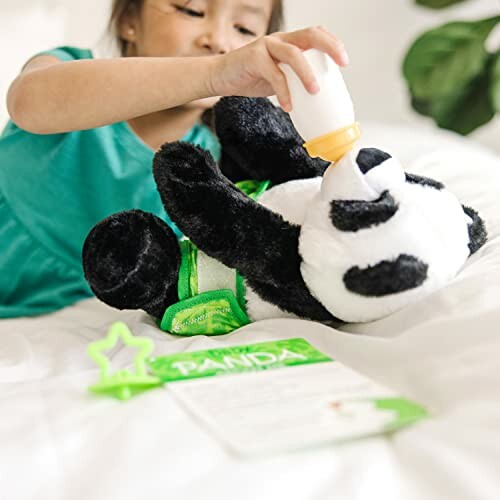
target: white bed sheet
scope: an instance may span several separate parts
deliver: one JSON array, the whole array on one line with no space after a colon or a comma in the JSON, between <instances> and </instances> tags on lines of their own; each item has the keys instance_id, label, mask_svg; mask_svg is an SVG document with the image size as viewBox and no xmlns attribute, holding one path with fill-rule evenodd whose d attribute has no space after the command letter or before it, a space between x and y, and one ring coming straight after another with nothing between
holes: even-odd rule
<instances>
[{"instance_id":1,"label":"white bed sheet","mask_svg":"<svg viewBox=\"0 0 500 500\"><path fill-rule=\"evenodd\" d=\"M0 326L0 499L124 500L142 498L270 499L305 500L334 498L351 499L435 499L500 499L500 159L465 141L437 134L427 137L411 129L365 126L365 137L399 154L407 164L418 152L428 154L408 170L439 178L486 219L491 239L447 288L385 319L362 325L347 325L341 332L313 322L297 320L269 320L250 325L228 336L179 338L162 334L144 313L112 310L93 298L48 316L1 321ZM134 332L154 339L155 355L283 338L303 337L338 360L428 406L434 417L388 437L369 438L352 443L248 460L231 455L162 389L156 389L124 403L89 395L85 388L96 381L98 369L86 355L86 344L104 336L111 321L125 320ZM116 346L112 356L114 369L130 365L130 351ZM443 154L432 154L432 150L441 148ZM422 146L414 144L417 136Z\"/></svg>"}]
</instances>

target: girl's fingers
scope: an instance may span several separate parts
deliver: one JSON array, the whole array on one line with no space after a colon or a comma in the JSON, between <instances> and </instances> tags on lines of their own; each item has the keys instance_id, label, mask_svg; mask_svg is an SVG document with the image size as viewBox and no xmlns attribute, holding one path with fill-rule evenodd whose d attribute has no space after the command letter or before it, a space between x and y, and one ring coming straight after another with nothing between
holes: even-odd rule
<instances>
[{"instance_id":1,"label":"girl's fingers","mask_svg":"<svg viewBox=\"0 0 500 500\"><path fill-rule=\"evenodd\" d=\"M342 66L343 65L347 65L349 63L349 59L344 43L329 31L323 26L320 25L316 27L321 30L327 34L332 40L333 43L336 44L337 48L341 51L341 58L343 62Z\"/></svg>"},{"instance_id":2,"label":"girl's fingers","mask_svg":"<svg viewBox=\"0 0 500 500\"><path fill-rule=\"evenodd\" d=\"M277 37L286 42L293 44L303 50L307 50L311 48L315 48L328 54L338 65L345 66L348 62L348 57L342 42L322 26L303 29L292 32L275 34Z\"/></svg>"},{"instance_id":3,"label":"girl's fingers","mask_svg":"<svg viewBox=\"0 0 500 500\"><path fill-rule=\"evenodd\" d=\"M267 51L263 51L264 53L260 59L260 64L262 64L261 75L271 86L281 106L285 112L290 112L292 108L291 103L291 99L285 75L279 68L271 56Z\"/></svg>"},{"instance_id":4,"label":"girl's fingers","mask_svg":"<svg viewBox=\"0 0 500 500\"><path fill-rule=\"evenodd\" d=\"M267 48L269 53L275 61L289 65L297 75L302 82L306 90L314 94L320 89L312 69L300 48L289 43L284 42L278 38L269 37L267 44Z\"/></svg>"}]
</instances>

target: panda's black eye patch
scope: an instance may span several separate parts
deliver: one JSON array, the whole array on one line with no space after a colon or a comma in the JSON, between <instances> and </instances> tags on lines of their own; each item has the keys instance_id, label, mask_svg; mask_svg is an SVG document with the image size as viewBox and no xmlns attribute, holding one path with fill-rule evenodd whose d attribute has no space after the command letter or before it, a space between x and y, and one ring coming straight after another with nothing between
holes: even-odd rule
<instances>
[{"instance_id":1,"label":"panda's black eye patch","mask_svg":"<svg viewBox=\"0 0 500 500\"><path fill-rule=\"evenodd\" d=\"M423 186L426 186L434 188L438 190L442 190L446 186L440 182L430 178L416 175L409 173L405 173L406 181L407 182L415 184L419 184Z\"/></svg>"},{"instance_id":2,"label":"panda's black eye patch","mask_svg":"<svg viewBox=\"0 0 500 500\"><path fill-rule=\"evenodd\" d=\"M331 202L330 218L334 226L341 231L348 231L353 232L386 222L398 211L398 205L388 191L384 191L379 198L373 201L355 200L335 200Z\"/></svg>"},{"instance_id":3,"label":"panda's black eye patch","mask_svg":"<svg viewBox=\"0 0 500 500\"><path fill-rule=\"evenodd\" d=\"M376 148L364 148L359 151L357 156L356 161L362 173L365 174L370 170L375 167L379 165L392 157L389 154Z\"/></svg>"},{"instance_id":4,"label":"panda's black eye patch","mask_svg":"<svg viewBox=\"0 0 500 500\"><path fill-rule=\"evenodd\" d=\"M373 266L369 266L362 269L356 266L349 269L344 275L343 280L345 285L348 290L357 294L368 297L380 297L413 289L419 286L426 280L427 276L428 265L417 258L410 255L400 254L397 259L391 260L383 260Z\"/></svg>"}]
</instances>

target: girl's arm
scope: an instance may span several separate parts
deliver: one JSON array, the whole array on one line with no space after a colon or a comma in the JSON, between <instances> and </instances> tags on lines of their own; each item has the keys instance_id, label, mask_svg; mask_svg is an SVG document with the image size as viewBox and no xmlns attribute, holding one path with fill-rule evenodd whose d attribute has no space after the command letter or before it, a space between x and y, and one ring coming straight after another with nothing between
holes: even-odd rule
<instances>
[{"instance_id":1,"label":"girl's arm","mask_svg":"<svg viewBox=\"0 0 500 500\"><path fill-rule=\"evenodd\" d=\"M322 26L287 33L279 32L259 38L251 43L222 55L195 57L133 57L62 62L52 56L38 56L28 63L24 70L11 85L7 98L8 111L13 121L23 129L40 134L46 134L93 128L130 119L206 97L234 95L253 97L276 95L284 111L291 111L291 100L285 76L279 67L279 63L289 64L309 92L316 93L319 89L311 68L301 51L311 48L322 50L340 65L348 64L343 43Z\"/></svg>"},{"instance_id":2,"label":"girl's arm","mask_svg":"<svg viewBox=\"0 0 500 500\"><path fill-rule=\"evenodd\" d=\"M179 58L135 57L70 61L63 62L52 56L41 55L32 59L10 86L7 96L7 106L11 119L20 127L32 133L43 134L59 133L98 127L125 120L214 95L210 86L211 67L215 60L211 57L183 57Z\"/></svg>"}]
</instances>

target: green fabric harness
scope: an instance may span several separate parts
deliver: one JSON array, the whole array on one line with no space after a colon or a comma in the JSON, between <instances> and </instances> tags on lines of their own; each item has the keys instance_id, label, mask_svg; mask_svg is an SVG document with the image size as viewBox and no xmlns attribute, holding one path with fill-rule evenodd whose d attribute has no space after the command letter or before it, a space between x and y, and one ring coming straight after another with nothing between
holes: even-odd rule
<instances>
[{"instance_id":1,"label":"green fabric harness","mask_svg":"<svg viewBox=\"0 0 500 500\"><path fill-rule=\"evenodd\" d=\"M250 323L246 310L245 288L243 279L237 271L228 267L198 251L197 247L188 239L180 240L181 260L178 284L178 293L179 301L167 308L160 322L160 328L173 334L189 336L202 334L207 335L217 335L229 333L240 327ZM269 186L271 181L242 181L234 184L242 191L256 201ZM226 286L220 289L204 289L213 280L217 275L217 282L224 282Z\"/></svg>"}]
</instances>

